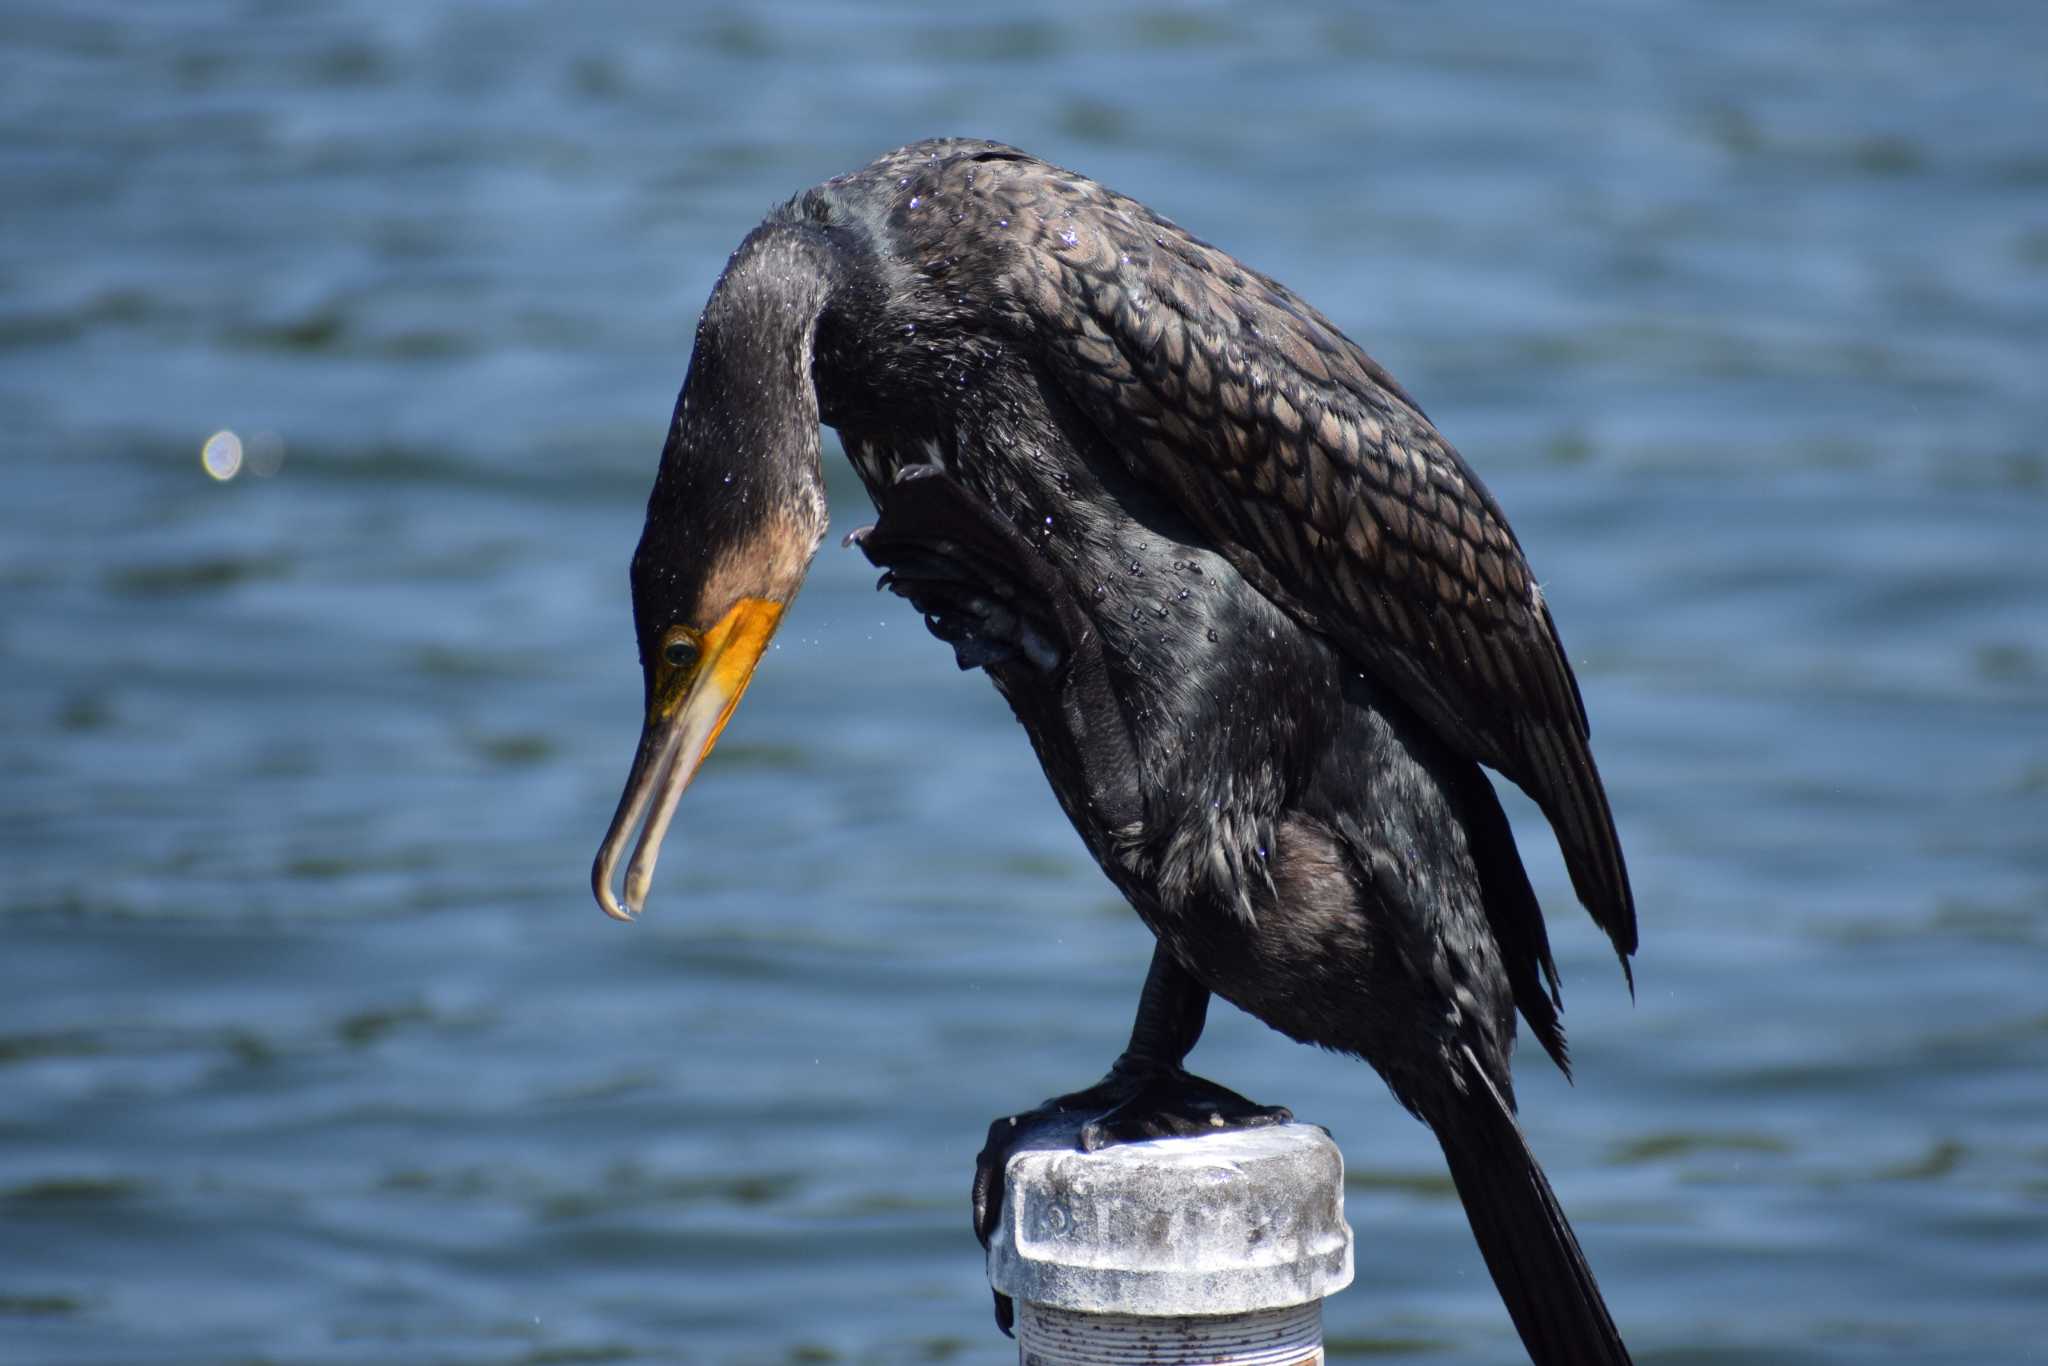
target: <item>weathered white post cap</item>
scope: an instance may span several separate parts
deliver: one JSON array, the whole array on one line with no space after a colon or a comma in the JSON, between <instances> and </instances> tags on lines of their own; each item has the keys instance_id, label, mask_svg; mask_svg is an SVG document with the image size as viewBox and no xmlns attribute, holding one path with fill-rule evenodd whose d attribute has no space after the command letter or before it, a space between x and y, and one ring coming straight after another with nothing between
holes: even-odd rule
<instances>
[{"instance_id":1,"label":"weathered white post cap","mask_svg":"<svg viewBox=\"0 0 2048 1366\"><path fill-rule=\"evenodd\" d=\"M1101 1362L1287 1364L1321 1362L1321 1300L1352 1281L1352 1237L1342 1213L1342 1154L1320 1127L1297 1123L1108 1147L1090 1154L1068 1145L1020 1150L1007 1162L1004 1210L988 1247L991 1286L1015 1299L1021 1360L1029 1366L1073 1366Z\"/></svg>"}]
</instances>

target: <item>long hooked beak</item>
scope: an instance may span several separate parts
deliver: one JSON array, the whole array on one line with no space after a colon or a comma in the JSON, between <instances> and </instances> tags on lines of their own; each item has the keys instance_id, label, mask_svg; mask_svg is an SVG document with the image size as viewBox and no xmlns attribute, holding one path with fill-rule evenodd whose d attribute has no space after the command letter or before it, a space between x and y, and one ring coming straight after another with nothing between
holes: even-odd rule
<instances>
[{"instance_id":1,"label":"long hooked beak","mask_svg":"<svg viewBox=\"0 0 2048 1366\"><path fill-rule=\"evenodd\" d=\"M592 868L592 887L599 906L614 919L630 920L644 908L660 848L678 801L735 710L781 618L784 605L764 599L741 599L701 638L701 649L694 663L659 676L624 792ZM626 873L623 901L613 894L613 884L626 844L645 814L646 819Z\"/></svg>"}]
</instances>

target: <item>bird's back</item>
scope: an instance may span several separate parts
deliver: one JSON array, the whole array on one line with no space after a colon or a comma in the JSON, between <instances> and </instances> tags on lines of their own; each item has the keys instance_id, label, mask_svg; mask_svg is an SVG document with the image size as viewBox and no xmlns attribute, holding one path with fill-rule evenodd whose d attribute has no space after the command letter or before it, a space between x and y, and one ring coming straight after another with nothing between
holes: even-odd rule
<instances>
[{"instance_id":1,"label":"bird's back","mask_svg":"<svg viewBox=\"0 0 2048 1366\"><path fill-rule=\"evenodd\" d=\"M1493 766L1533 794L1556 828L1579 895L1625 957L1637 942L1632 896L1575 680L1520 546L1484 484L1386 371L1299 296L1135 202L1088 179L997 144L951 139L911 145L793 200L786 215L864 237L876 263L873 299L846 328L821 335L821 363L833 349L883 383L840 387L840 404L876 435L855 450L884 445L906 411L922 415L933 437L1000 372L1020 369L1093 432L1151 501L1183 522L1189 540L1223 555L1246 583L1379 682L1457 754ZM1005 411L982 408L997 427L985 443L1001 465ZM1001 470L981 478L981 492L1001 494Z\"/></svg>"}]
</instances>

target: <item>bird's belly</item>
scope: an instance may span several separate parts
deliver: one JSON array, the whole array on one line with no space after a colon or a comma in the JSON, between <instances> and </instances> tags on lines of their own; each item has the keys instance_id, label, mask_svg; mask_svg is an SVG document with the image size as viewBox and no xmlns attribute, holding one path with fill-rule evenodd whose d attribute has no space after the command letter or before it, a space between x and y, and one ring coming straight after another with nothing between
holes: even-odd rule
<instances>
[{"instance_id":1,"label":"bird's belly","mask_svg":"<svg viewBox=\"0 0 2048 1366\"><path fill-rule=\"evenodd\" d=\"M1046 563L1095 637L1088 689L1113 697L1113 707L1084 721L1072 704L1075 679L1016 660L988 670L1030 736L1060 803L1104 869L1161 937L1171 937L1174 919L1219 914L1249 916L1256 900L1271 898L1269 869L1277 820L1301 787L1313 756L1332 741L1343 721L1345 668L1329 640L1303 627L1253 586L1195 530L1103 463L1004 460L995 444L929 440L903 433L841 432L847 455L881 507L902 468L923 463L940 467L1020 534ZM1135 794L1133 801L1104 805L1100 796L1115 788Z\"/></svg>"},{"instance_id":2,"label":"bird's belly","mask_svg":"<svg viewBox=\"0 0 2048 1366\"><path fill-rule=\"evenodd\" d=\"M1082 791L1063 791L1060 798L1100 861L1157 932L1170 937L1176 919L1251 915L1255 904L1271 899L1270 868L1281 814L1298 799L1316 756L1335 740L1348 708L1342 663L1330 641L1300 626L1241 577L1221 554L1127 516L1101 519L1082 537L1049 547L1099 638L1106 684L1116 699L1143 808L1142 831L1112 832L1093 827ZM1056 708L1018 709L1021 718L1057 727L1067 714ZM1056 789L1073 779L1046 765Z\"/></svg>"}]
</instances>

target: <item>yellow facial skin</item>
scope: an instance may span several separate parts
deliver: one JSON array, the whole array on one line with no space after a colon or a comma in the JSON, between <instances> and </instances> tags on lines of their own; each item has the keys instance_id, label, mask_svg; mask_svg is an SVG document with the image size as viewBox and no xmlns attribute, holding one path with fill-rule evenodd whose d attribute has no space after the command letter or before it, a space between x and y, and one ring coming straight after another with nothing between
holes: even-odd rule
<instances>
[{"instance_id":1,"label":"yellow facial skin","mask_svg":"<svg viewBox=\"0 0 2048 1366\"><path fill-rule=\"evenodd\" d=\"M701 681L728 699L706 746L707 754L749 684L753 671L778 626L784 609L781 604L758 598L742 598L709 631L676 624L665 633L657 656L655 682L647 725L666 723L685 704Z\"/></svg>"},{"instance_id":2,"label":"yellow facial skin","mask_svg":"<svg viewBox=\"0 0 2048 1366\"><path fill-rule=\"evenodd\" d=\"M750 596L735 603L706 631L680 625L669 628L658 647L651 699L639 747L620 803L593 867L593 890L601 907L614 919L629 920L644 907L660 847L677 802L735 711L783 615L784 604ZM627 872L623 900L613 896L612 881L629 836L652 804Z\"/></svg>"}]
</instances>

